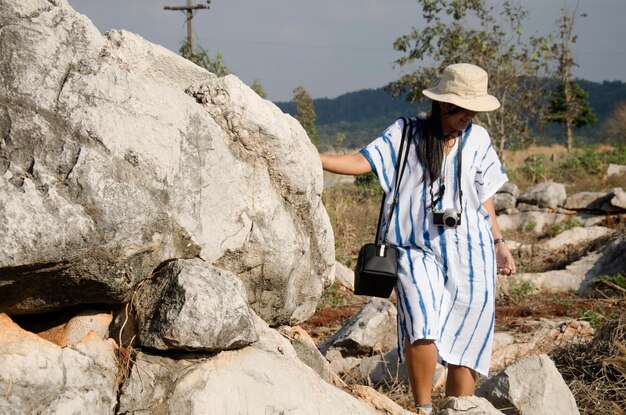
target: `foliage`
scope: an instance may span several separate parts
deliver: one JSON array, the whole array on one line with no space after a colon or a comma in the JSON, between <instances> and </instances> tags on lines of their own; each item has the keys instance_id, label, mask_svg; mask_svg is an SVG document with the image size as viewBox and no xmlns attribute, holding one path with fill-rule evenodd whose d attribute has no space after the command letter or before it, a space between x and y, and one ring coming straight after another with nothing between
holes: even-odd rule
<instances>
[{"instance_id":1,"label":"foliage","mask_svg":"<svg viewBox=\"0 0 626 415\"><path fill-rule=\"evenodd\" d=\"M318 311L326 307L332 306L336 307L346 305L348 302L348 297L345 292L343 292L340 286L334 281L323 293L318 303L316 308Z\"/></svg>"},{"instance_id":2,"label":"foliage","mask_svg":"<svg viewBox=\"0 0 626 415\"><path fill-rule=\"evenodd\" d=\"M518 302L521 302L528 298L531 294L537 290L537 288L532 282L526 281L517 281L511 284L508 291L510 296Z\"/></svg>"},{"instance_id":3,"label":"foliage","mask_svg":"<svg viewBox=\"0 0 626 415\"><path fill-rule=\"evenodd\" d=\"M617 140L626 145L626 101L621 101L616 104L611 114L604 124L604 128L609 138L612 138Z\"/></svg>"},{"instance_id":4,"label":"foliage","mask_svg":"<svg viewBox=\"0 0 626 415\"><path fill-rule=\"evenodd\" d=\"M355 176L355 185L374 194L382 194L383 191L379 181L375 174L372 172L366 174Z\"/></svg>"},{"instance_id":5,"label":"foliage","mask_svg":"<svg viewBox=\"0 0 626 415\"><path fill-rule=\"evenodd\" d=\"M589 106L588 99L588 94L574 81L568 81L569 87L570 101L568 104L565 92L565 83L559 84L551 94L549 101L549 106L545 116L547 121L554 122L562 124L571 123L574 127L579 128L596 123L597 118Z\"/></svg>"},{"instance_id":6,"label":"foliage","mask_svg":"<svg viewBox=\"0 0 626 415\"><path fill-rule=\"evenodd\" d=\"M578 314L576 318L580 320L588 321L594 329L598 329L603 323L607 321L607 316L604 315L602 308L597 307L589 310L581 310Z\"/></svg>"},{"instance_id":7,"label":"foliage","mask_svg":"<svg viewBox=\"0 0 626 415\"><path fill-rule=\"evenodd\" d=\"M296 118L304 128L313 144L318 146L319 140L319 136L316 124L316 115L313 100L304 87L299 86L294 89L293 103L296 109Z\"/></svg>"},{"instance_id":8,"label":"foliage","mask_svg":"<svg viewBox=\"0 0 626 415\"><path fill-rule=\"evenodd\" d=\"M552 225L549 232L551 237L554 237L559 234L567 230L573 229L573 228L582 226L582 223L576 219L568 219L565 223L559 224L561 223L556 223Z\"/></svg>"},{"instance_id":9,"label":"foliage","mask_svg":"<svg viewBox=\"0 0 626 415\"><path fill-rule=\"evenodd\" d=\"M506 172L510 178L519 186L523 188L527 186L550 180L562 183L582 184L593 179L597 186L601 181L596 178L605 176L609 164L626 164L626 145L621 145L607 151L602 151L592 148L580 148L560 159L556 160L551 159L547 154L535 154L526 159L524 166ZM585 189L591 191L595 189Z\"/></svg>"},{"instance_id":10,"label":"foliage","mask_svg":"<svg viewBox=\"0 0 626 415\"><path fill-rule=\"evenodd\" d=\"M324 98L314 99L314 107L316 112L320 143L330 149L336 146L336 133L344 133L346 137L343 143L343 148L358 149L369 143L396 119L401 115L410 116L427 109L423 102L416 109L416 104L408 102L400 98L394 98L382 88L351 92L334 98ZM577 143L589 144L604 142L611 137L605 128L605 123L619 102L626 102L626 83L619 81L594 82L582 80L576 81L589 95L589 104L600 121L596 124L581 128L576 136ZM541 144L562 143L562 129L557 124L533 125L529 134ZM282 111L295 116L296 111L293 102L274 102ZM555 81L544 80L549 89L556 88ZM621 144L626 144L622 139Z\"/></svg>"},{"instance_id":11,"label":"foliage","mask_svg":"<svg viewBox=\"0 0 626 415\"><path fill-rule=\"evenodd\" d=\"M218 51L213 59L211 58L206 50L199 46L197 50L191 50L191 46L186 39L179 51L182 56L196 64L206 69L210 72L220 77L226 76L232 72L224 64L222 53Z\"/></svg>"},{"instance_id":12,"label":"foliage","mask_svg":"<svg viewBox=\"0 0 626 415\"><path fill-rule=\"evenodd\" d=\"M531 138L529 132L529 121L541 119L541 101L545 84L539 80L548 72L548 44L546 38L532 35L527 42L522 37L522 25L527 16L527 11L520 5L513 5L507 0L498 7L487 7L485 0L418 0L426 23L424 27L416 28L409 34L396 39L393 48L406 54L394 62L401 68L406 68L417 61L435 61L432 66L421 66L413 72L388 85L387 89L396 96L405 96L410 102L417 102L423 99L421 91L431 85L443 68L451 63L464 62L473 63L483 68L490 74L490 91L500 99L502 106L499 111L481 114L481 119L487 126L501 155L506 147L525 146Z\"/></svg>"},{"instance_id":13,"label":"foliage","mask_svg":"<svg viewBox=\"0 0 626 415\"><path fill-rule=\"evenodd\" d=\"M259 79L254 79L251 85L250 84L250 88L254 91L262 98L266 98L266 93L263 86L260 81Z\"/></svg>"}]
</instances>

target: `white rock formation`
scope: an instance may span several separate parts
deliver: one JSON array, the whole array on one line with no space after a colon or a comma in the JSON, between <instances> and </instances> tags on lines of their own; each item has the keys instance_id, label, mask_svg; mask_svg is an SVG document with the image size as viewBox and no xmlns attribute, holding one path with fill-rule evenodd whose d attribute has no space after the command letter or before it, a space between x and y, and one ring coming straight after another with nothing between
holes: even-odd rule
<instances>
[{"instance_id":1,"label":"white rock formation","mask_svg":"<svg viewBox=\"0 0 626 415\"><path fill-rule=\"evenodd\" d=\"M136 294L135 306L139 330L140 345L161 350L217 351L243 347L258 340L243 284L233 273L216 268L199 259L170 261L141 285Z\"/></svg>"},{"instance_id":2,"label":"white rock formation","mask_svg":"<svg viewBox=\"0 0 626 415\"><path fill-rule=\"evenodd\" d=\"M579 412L573 395L552 361L546 354L527 358L514 363L486 382L477 391L477 395L487 398L496 408L509 408L514 407L520 415L548 414L555 415L577 415Z\"/></svg>"},{"instance_id":3,"label":"white rock formation","mask_svg":"<svg viewBox=\"0 0 626 415\"><path fill-rule=\"evenodd\" d=\"M121 303L129 301L134 288L160 265L172 259L198 257L236 273L244 282L251 306L268 322L295 324L311 315L334 263L333 231L321 202L322 172L317 152L297 121L257 95L233 75L220 79L171 52L124 31L112 31L103 37L87 18L75 12L65 0L7 0L0 4L0 133L0 208L4 219L0 224L0 311L12 313L42 312L82 303Z\"/></svg>"},{"instance_id":4,"label":"white rock formation","mask_svg":"<svg viewBox=\"0 0 626 415\"><path fill-rule=\"evenodd\" d=\"M0 413L5 414L20 415L41 414L45 415L72 414L114 415L117 399L117 388L118 364L115 351L115 343L111 340L103 341L93 332L77 344L62 348L30 332L25 331L18 326L5 314L0 314L0 385Z\"/></svg>"}]
</instances>

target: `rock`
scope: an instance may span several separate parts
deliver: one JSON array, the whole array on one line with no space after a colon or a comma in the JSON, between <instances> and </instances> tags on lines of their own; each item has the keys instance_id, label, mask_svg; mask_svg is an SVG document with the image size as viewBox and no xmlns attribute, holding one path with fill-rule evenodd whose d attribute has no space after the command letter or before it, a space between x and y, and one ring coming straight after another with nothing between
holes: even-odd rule
<instances>
[{"instance_id":1,"label":"rock","mask_svg":"<svg viewBox=\"0 0 626 415\"><path fill-rule=\"evenodd\" d=\"M522 415L529 414L574 415L579 413L574 397L561 375L552 361L546 354L527 358L513 364L485 382L476 392L478 396L486 397L496 408L509 408L513 407Z\"/></svg>"},{"instance_id":2,"label":"rock","mask_svg":"<svg viewBox=\"0 0 626 415\"><path fill-rule=\"evenodd\" d=\"M576 227L566 230L554 237L540 243L539 247L549 250L557 250L562 249L567 246L575 246L580 244L590 242L602 238L604 238L614 233L615 231L609 228L598 226L594 226L592 227Z\"/></svg>"},{"instance_id":3,"label":"rock","mask_svg":"<svg viewBox=\"0 0 626 415\"><path fill-rule=\"evenodd\" d=\"M296 324L311 316L334 263L332 228L321 202L322 172L317 151L298 122L259 96L234 76L218 78L181 57L126 31L111 31L104 38L88 19L72 10L66 1L8 0L0 5L1 48L0 95L0 129L4 145L0 149L0 207L4 219L0 224L0 311L16 314L47 312L78 304L126 304L140 281L171 259L198 257L238 275L244 282L251 307L272 324Z\"/></svg>"},{"instance_id":4,"label":"rock","mask_svg":"<svg viewBox=\"0 0 626 415\"><path fill-rule=\"evenodd\" d=\"M615 207L624 210L626 210L626 192L621 188L614 188L612 192L613 197L610 200L610 204Z\"/></svg>"},{"instance_id":5,"label":"rock","mask_svg":"<svg viewBox=\"0 0 626 415\"><path fill-rule=\"evenodd\" d=\"M564 203L567 197L565 188L561 183L548 182L544 183L540 183L522 192L518 197L518 202L526 203L537 206L541 208L549 208L555 210Z\"/></svg>"},{"instance_id":6,"label":"rock","mask_svg":"<svg viewBox=\"0 0 626 415\"><path fill-rule=\"evenodd\" d=\"M522 212L510 214L500 214L497 219L500 229L504 231L525 231L537 233L543 233L545 228L553 225L567 221L571 216L567 214L559 213L550 213L535 211L529 211L525 212Z\"/></svg>"},{"instance_id":7,"label":"rock","mask_svg":"<svg viewBox=\"0 0 626 415\"><path fill-rule=\"evenodd\" d=\"M258 339L250 311L247 303L246 292L242 282L232 273L210 265L199 259L170 261L143 283L137 293L135 306L139 331L139 342L144 346L160 350L176 349L192 351L216 351L244 347Z\"/></svg>"},{"instance_id":8,"label":"rock","mask_svg":"<svg viewBox=\"0 0 626 415\"><path fill-rule=\"evenodd\" d=\"M14 324L6 314L0 314L0 368L0 414L42 414L46 415L61 414L86 413L97 415L114 414L117 401L117 388L118 364L115 351L115 343L111 340L103 341L93 332L76 344L62 348Z\"/></svg>"},{"instance_id":9,"label":"rock","mask_svg":"<svg viewBox=\"0 0 626 415\"><path fill-rule=\"evenodd\" d=\"M568 197L564 203L564 207L568 209L579 210L590 210L592 211L601 209L604 203L605 203L610 199L610 195L605 192L580 192L575 194Z\"/></svg>"},{"instance_id":10,"label":"rock","mask_svg":"<svg viewBox=\"0 0 626 415\"><path fill-rule=\"evenodd\" d=\"M367 402L377 410L387 415L409 415L415 413L406 410L384 395L369 386L355 384L351 386L351 391L354 395Z\"/></svg>"},{"instance_id":11,"label":"rock","mask_svg":"<svg viewBox=\"0 0 626 415\"><path fill-rule=\"evenodd\" d=\"M498 191L497 193L503 193L511 195L516 198L519 196L520 192L519 187L515 184L511 182L506 182Z\"/></svg>"},{"instance_id":12,"label":"rock","mask_svg":"<svg viewBox=\"0 0 626 415\"><path fill-rule=\"evenodd\" d=\"M401 363L399 359L397 348L382 355L376 355L362 359L359 365L349 372L352 378L360 380L369 384L378 385L382 383L389 385L399 382L408 384L409 380L406 363ZM432 385L433 391L445 385L447 373L447 368L441 364L437 363Z\"/></svg>"},{"instance_id":13,"label":"rock","mask_svg":"<svg viewBox=\"0 0 626 415\"><path fill-rule=\"evenodd\" d=\"M395 307L390 301L380 298L373 297L360 311L347 322L344 325L339 331L320 346L320 350L324 355L331 348L337 348L347 351L351 354L366 354L378 350L385 351L394 347L397 343L396 321L397 311Z\"/></svg>"},{"instance_id":14,"label":"rock","mask_svg":"<svg viewBox=\"0 0 626 415\"><path fill-rule=\"evenodd\" d=\"M322 413L342 415L363 414L378 414L374 408L324 381L311 369L296 358L289 358L251 347L239 350L222 352L213 357L179 360L139 353L129 379L123 387L120 402L119 413L132 413L137 415L184 414L237 414Z\"/></svg>"},{"instance_id":15,"label":"rock","mask_svg":"<svg viewBox=\"0 0 626 415\"><path fill-rule=\"evenodd\" d=\"M607 169L607 176L610 177L612 176L626 174L626 165L622 165L614 164L610 163Z\"/></svg>"},{"instance_id":16,"label":"rock","mask_svg":"<svg viewBox=\"0 0 626 415\"><path fill-rule=\"evenodd\" d=\"M516 207L517 200L516 197L508 193L496 193L493 197L493 201L495 209L498 214L502 212L508 211L511 209L517 208Z\"/></svg>"},{"instance_id":17,"label":"rock","mask_svg":"<svg viewBox=\"0 0 626 415\"><path fill-rule=\"evenodd\" d=\"M298 326L294 327L284 326L279 328L278 332L287 338L288 338L297 355L300 360L315 371L321 378L330 383L332 383L333 378L329 363L319 350L313 340L305 330Z\"/></svg>"},{"instance_id":18,"label":"rock","mask_svg":"<svg viewBox=\"0 0 626 415\"><path fill-rule=\"evenodd\" d=\"M258 336L258 341L249 346L257 349L280 356L286 357L293 360L298 360L299 357L291 343L284 335L282 335L276 330L270 327L266 322L253 312L252 315L256 332Z\"/></svg>"},{"instance_id":19,"label":"rock","mask_svg":"<svg viewBox=\"0 0 626 415\"><path fill-rule=\"evenodd\" d=\"M102 340L106 339L111 322L113 318L111 314L107 313L103 313L96 311L84 311L73 317L66 323L49 329L45 331L36 333L41 337L61 347L76 345L92 331L98 338Z\"/></svg>"},{"instance_id":20,"label":"rock","mask_svg":"<svg viewBox=\"0 0 626 415\"><path fill-rule=\"evenodd\" d=\"M335 269L335 282L353 291L354 291L354 271L337 261L336 260Z\"/></svg>"},{"instance_id":21,"label":"rock","mask_svg":"<svg viewBox=\"0 0 626 415\"><path fill-rule=\"evenodd\" d=\"M543 318L539 320L526 320L518 329L514 336L508 333L495 333L494 338L494 344L490 368L495 369L503 369L512 363L530 355L550 352L557 347L567 344L580 344L590 342L596 332L587 321L569 320L552 320Z\"/></svg>"},{"instance_id":22,"label":"rock","mask_svg":"<svg viewBox=\"0 0 626 415\"><path fill-rule=\"evenodd\" d=\"M462 397L449 397L445 398L440 402L439 407L440 411L437 413L440 415L503 415L503 412L498 410L487 400L483 398L475 396L466 396Z\"/></svg>"}]
</instances>

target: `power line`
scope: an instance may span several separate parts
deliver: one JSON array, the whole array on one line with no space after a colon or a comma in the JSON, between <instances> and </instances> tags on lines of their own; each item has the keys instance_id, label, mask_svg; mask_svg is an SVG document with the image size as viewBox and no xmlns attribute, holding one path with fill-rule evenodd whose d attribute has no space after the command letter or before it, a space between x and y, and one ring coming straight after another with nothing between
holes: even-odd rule
<instances>
[{"instance_id":1,"label":"power line","mask_svg":"<svg viewBox=\"0 0 626 415\"><path fill-rule=\"evenodd\" d=\"M202 40L217 41L232 43L250 44L272 46L293 47L304 48L327 49L359 50L372 51L386 51L384 52L394 51L394 48L381 48L371 47L353 46L331 45L309 44L303 44L284 42L257 41L249 40L239 40L208 37L201 37Z\"/></svg>"}]
</instances>

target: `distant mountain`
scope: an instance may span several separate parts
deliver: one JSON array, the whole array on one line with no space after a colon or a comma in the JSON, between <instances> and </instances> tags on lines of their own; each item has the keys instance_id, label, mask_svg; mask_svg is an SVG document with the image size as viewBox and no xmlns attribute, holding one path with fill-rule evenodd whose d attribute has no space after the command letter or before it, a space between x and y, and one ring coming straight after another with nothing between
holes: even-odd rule
<instances>
[{"instance_id":1,"label":"distant mountain","mask_svg":"<svg viewBox=\"0 0 626 415\"><path fill-rule=\"evenodd\" d=\"M332 99L326 98L314 99L314 108L316 112L321 144L323 150L336 145L338 134L346 134L341 146L349 148L359 148L370 142L385 128L401 116L412 116L429 108L427 103L413 104L398 98L394 98L382 88L368 89L347 93ZM626 100L626 83L619 81L606 81L599 83L578 79L578 83L589 95L589 103L599 120L597 124L574 132L579 139L588 142L597 142L603 140L602 124L610 115L617 103ZM539 136L542 144L561 142L561 127L551 123ZM295 108L292 102L276 102L275 104L284 112L295 115Z\"/></svg>"}]
</instances>

